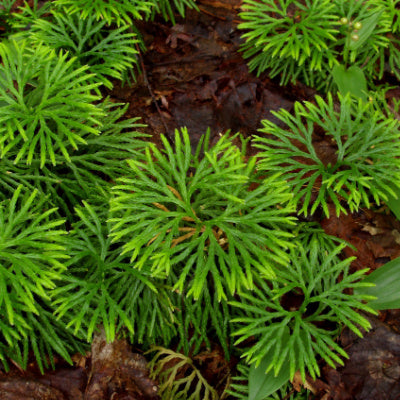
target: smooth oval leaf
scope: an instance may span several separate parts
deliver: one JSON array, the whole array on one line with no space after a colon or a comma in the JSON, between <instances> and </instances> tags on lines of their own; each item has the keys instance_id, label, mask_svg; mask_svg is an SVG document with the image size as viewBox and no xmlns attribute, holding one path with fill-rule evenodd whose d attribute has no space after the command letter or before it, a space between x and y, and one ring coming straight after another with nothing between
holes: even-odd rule
<instances>
[{"instance_id":1,"label":"smooth oval leaf","mask_svg":"<svg viewBox=\"0 0 400 400\"><path fill-rule=\"evenodd\" d=\"M374 271L366 277L363 282L375 283L375 287L364 287L355 289L355 294L377 296L377 300L372 300L367 304L373 309L378 310L393 309L400 308L400 257L387 263Z\"/></svg>"},{"instance_id":2,"label":"smooth oval leaf","mask_svg":"<svg viewBox=\"0 0 400 400\"><path fill-rule=\"evenodd\" d=\"M250 367L248 384L249 386L249 400L263 400L280 388L289 381L290 372L289 369L289 362L282 366L282 367L276 377L274 374L273 369L266 373L265 372L272 362L274 354L274 349L271 349L261 361L259 365L255 368L254 364ZM289 340L290 333L288 327L285 331L284 336L287 336L287 340Z\"/></svg>"},{"instance_id":3,"label":"smooth oval leaf","mask_svg":"<svg viewBox=\"0 0 400 400\"><path fill-rule=\"evenodd\" d=\"M335 82L338 87L339 92L343 95L349 93L360 98L365 101L367 101L367 82L362 69L357 66L352 66L347 69L342 65L335 65L332 71L332 75Z\"/></svg>"}]
</instances>

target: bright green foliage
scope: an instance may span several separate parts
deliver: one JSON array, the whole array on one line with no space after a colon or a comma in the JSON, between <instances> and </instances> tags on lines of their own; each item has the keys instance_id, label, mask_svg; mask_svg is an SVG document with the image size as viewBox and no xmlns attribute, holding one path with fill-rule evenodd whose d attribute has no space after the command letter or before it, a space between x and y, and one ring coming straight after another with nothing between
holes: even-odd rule
<instances>
[{"instance_id":1,"label":"bright green foliage","mask_svg":"<svg viewBox=\"0 0 400 400\"><path fill-rule=\"evenodd\" d=\"M16 1L17 0L2 0L0 3L0 11L3 12L3 11L7 13L11 13L12 8L14 5Z\"/></svg>"},{"instance_id":2,"label":"bright green foliage","mask_svg":"<svg viewBox=\"0 0 400 400\"><path fill-rule=\"evenodd\" d=\"M214 388L206 380L191 358L180 353L175 352L171 350L157 346L153 348L156 353L149 364L151 378L159 380L159 389L157 393L163 400L217 400L220 398Z\"/></svg>"},{"instance_id":3,"label":"bright green foliage","mask_svg":"<svg viewBox=\"0 0 400 400\"><path fill-rule=\"evenodd\" d=\"M334 12L334 4L328 0L307 0L303 2L292 0L264 0L260 1L250 0L245 0L243 6L243 12L239 15L244 22L240 24L238 28L248 30L243 35L246 41L243 48L245 58L253 57L249 64L250 70L257 70L258 74L269 68L271 77L282 74L281 83L287 83L290 79L294 81L299 75L303 75L306 80L311 80L312 71L333 67L335 60L335 55L328 48L327 44L335 40L335 25L337 18Z\"/></svg>"},{"instance_id":4,"label":"bright green foliage","mask_svg":"<svg viewBox=\"0 0 400 400\"><path fill-rule=\"evenodd\" d=\"M171 20L174 25L175 21L174 11L177 11L181 17L185 17L185 8L198 9L196 5L196 0L151 0L153 3L153 17L155 13L160 13L166 21Z\"/></svg>"},{"instance_id":5,"label":"bright green foliage","mask_svg":"<svg viewBox=\"0 0 400 400\"><path fill-rule=\"evenodd\" d=\"M2 29L0 35L2 36L8 33L11 28L12 14L12 10L16 0L2 0L0 3L0 26Z\"/></svg>"},{"instance_id":6,"label":"bright green foliage","mask_svg":"<svg viewBox=\"0 0 400 400\"><path fill-rule=\"evenodd\" d=\"M67 60L67 54L57 55L47 47L39 46L34 49L29 48L27 42L8 41L0 44L0 55L2 62L0 69L0 157L10 157L9 153L14 152L15 156L14 161L30 164L35 156L40 154L40 166L42 167L50 161L54 166L56 162L56 154L63 156L66 161L70 161L70 151L66 148L78 149L78 145L87 143L83 136L99 133L99 122L98 118L103 115L103 111L92 103L99 98L90 93L99 84L88 84L93 75L87 74L87 67L76 68L75 59Z\"/></svg>"},{"instance_id":7,"label":"bright green foliage","mask_svg":"<svg viewBox=\"0 0 400 400\"><path fill-rule=\"evenodd\" d=\"M65 7L68 14L73 14L78 13L83 20L94 17L97 21L104 20L109 25L115 22L118 26L123 25L126 23L132 24L134 20L141 20L145 16L150 15L155 0L93 0L89 1L85 0L56 0L55 5Z\"/></svg>"},{"instance_id":8,"label":"bright green foliage","mask_svg":"<svg viewBox=\"0 0 400 400\"><path fill-rule=\"evenodd\" d=\"M87 348L81 340L83 335L74 335L71 330L66 327L66 321L56 320L54 313L54 308L49 301L36 298L35 302L37 313L25 312L25 318L29 329L24 337L19 340L13 340L12 344L0 344L0 351L4 351L4 355L18 364L21 368L26 369L28 365L29 357L33 354L36 360L39 370L43 374L45 368L55 368L54 359L56 353L71 365L73 363L70 355L78 353L84 354ZM3 364L7 369L7 364L6 360L2 360Z\"/></svg>"},{"instance_id":9,"label":"bright green foliage","mask_svg":"<svg viewBox=\"0 0 400 400\"><path fill-rule=\"evenodd\" d=\"M79 204L82 200L87 199L97 204L106 201L103 192L107 192L115 180L127 170L126 159L136 157L142 148L146 146L143 140L144 135L136 130L144 125L138 123L136 118L122 120L121 118L125 113L128 105L123 106L106 101L100 107L107 116L101 117L101 127L98 135L91 135L86 138L86 144L79 146L79 149L71 154L70 162L65 162L62 156L56 156L56 165L40 168L38 159L31 165L31 176L30 181L35 182L35 186L40 188L43 193L51 194L50 201L69 215L73 207Z\"/></svg>"},{"instance_id":10,"label":"bright green foliage","mask_svg":"<svg viewBox=\"0 0 400 400\"><path fill-rule=\"evenodd\" d=\"M399 40L396 23L397 13L393 1L368 1L364 2L356 0L308 0L304 1L292 0L263 0L259 1L244 0L243 11L240 15L243 21L238 27L247 31L243 35L246 41L242 48L245 58L251 58L248 66L259 74L268 69L270 77L281 76L281 84L294 83L298 79L313 87L326 91L332 88L331 70L333 66L341 64L346 69L351 66L361 67L368 81L382 78L386 61L397 76L400 72L397 62L400 58Z\"/></svg>"},{"instance_id":11,"label":"bright green foliage","mask_svg":"<svg viewBox=\"0 0 400 400\"><path fill-rule=\"evenodd\" d=\"M230 307L225 299L219 300L214 290L212 283L205 283L198 299L194 300L191 296L186 296L186 291L178 295L171 296L175 307L177 329L179 336L178 350L182 349L186 355L190 352L196 354L200 349L204 345L211 349L213 343L218 341L225 353L225 357L229 360L233 342L231 335L231 327L230 322L231 318ZM172 275L170 281L176 282L177 278ZM234 298L228 295L228 301Z\"/></svg>"},{"instance_id":12,"label":"bright green foliage","mask_svg":"<svg viewBox=\"0 0 400 400\"><path fill-rule=\"evenodd\" d=\"M0 200L5 200L10 198L16 189L19 185L23 185L25 189L32 191L36 189L34 184L29 180L32 175L32 171L30 167L24 164L16 166L12 161L6 158L2 158L0 161Z\"/></svg>"},{"instance_id":13,"label":"bright green foliage","mask_svg":"<svg viewBox=\"0 0 400 400\"><path fill-rule=\"evenodd\" d=\"M400 33L400 0L369 0L373 3L379 6L379 5L383 7L386 13L387 13L390 20L390 25L392 28L392 32L396 34Z\"/></svg>"},{"instance_id":14,"label":"bright green foliage","mask_svg":"<svg viewBox=\"0 0 400 400\"><path fill-rule=\"evenodd\" d=\"M54 3L50 1L44 3L39 0L34 0L28 4L25 0L23 5L18 9L18 13L14 13L11 23L16 36L20 35L24 36L27 35L25 31L30 28L32 23L40 18L45 18L51 11Z\"/></svg>"},{"instance_id":15,"label":"bright green foliage","mask_svg":"<svg viewBox=\"0 0 400 400\"><path fill-rule=\"evenodd\" d=\"M188 133L184 128L181 133L176 131L174 148L169 144L166 138L162 137L164 149L160 150L154 145L147 147L144 160L129 160L130 175L120 179L118 185L114 187L111 205L113 229L111 235L115 241L125 240L124 253L129 254L136 267L140 269L150 260L153 275L165 278L173 271L177 278L174 288L196 299L200 297L203 287L209 278L213 279L215 291L219 300L236 291L240 287L253 288L253 277L257 274L271 278L275 275L272 263L285 264L287 257L285 249L289 247L291 234L287 231L293 223L293 218L288 216L292 209L288 203L291 197L285 182L276 176L261 180L255 171L256 159L251 157L246 163L241 152L227 136L223 136L212 148L208 148L208 138L203 138L193 155Z\"/></svg>"},{"instance_id":16,"label":"bright green foliage","mask_svg":"<svg viewBox=\"0 0 400 400\"><path fill-rule=\"evenodd\" d=\"M45 199L38 196L37 191L23 194L21 185L19 186L10 200L0 202L0 306L2 318L0 324L1 337L0 342L0 360L7 366L5 356L11 356L26 366L26 360L29 346L34 352L39 366L43 371L43 360L46 354L51 354L54 350L70 362L69 351L76 348L69 346L65 339L70 335L63 324L55 323L48 305L53 292L65 269L64 262L68 257L62 244L66 232L59 227L65 222L53 217L55 209L44 209Z\"/></svg>"},{"instance_id":17,"label":"bright green foliage","mask_svg":"<svg viewBox=\"0 0 400 400\"><path fill-rule=\"evenodd\" d=\"M59 0L47 2L31 0L10 23L16 33L0 45L0 309L0 359L6 367L8 357L25 369L31 354L36 358L41 371L52 365L54 352L71 363L70 354L82 350L84 340L90 341L101 324L109 341L121 335L146 348L154 344L172 345L186 355L159 348L151 366L160 376L162 398L217 399L217 393L202 376L195 354L219 341L228 359L232 352L235 328L239 343L256 343L244 352L253 372L250 382L258 382L259 371L270 370L263 382L278 373L280 382L298 369L318 375L317 357L322 357L330 364L346 354L334 342L341 324L355 331L370 325L352 309L371 310L360 302L369 296L347 294L349 289L366 286L358 282L364 273L348 274L349 260L339 261L340 246L312 226L295 225L294 208L303 201L302 214L313 213L320 204L327 214L330 198L339 212L387 199L395 182L400 190L398 123L390 118L383 122L374 106L341 99L342 111L337 111L330 96L327 103L317 98L318 106L296 104L295 117L283 112L275 114L287 125L287 131L265 121L265 129L275 138L257 139L263 158L245 156L245 141L240 149L238 136L223 135L212 148L207 134L193 150L186 129L176 132L173 146L164 136L160 148L144 142L137 119L123 119L128 107L101 100L100 85L112 88L113 79L122 79L137 68L137 42L135 19L151 19L158 13L175 24L175 15L184 16L186 7L196 8L194 0L104 1ZM247 22L256 21L264 7L273 7L275 15L268 11L268 30L261 22L246 52L266 65L254 64L254 69L270 68L286 80L298 77L308 82L324 82L339 57L345 73L352 62L375 78L381 76L383 59L396 71L396 51L391 59L386 50L398 43L388 35L391 15L387 10L398 2L385 1L383 12L377 2L310 1L247 2L257 8ZM322 136L330 134L336 154L333 165L325 165L316 142ZM360 39L350 39L355 25L360 21ZM339 24L336 8L351 22ZM300 299L300 304L287 308L287 299ZM249 388L250 395L262 396L255 386ZM368 70L369 59L382 63ZM8 14L13 0L2 2ZM262 50L270 53L271 59L263 60ZM263 39L273 40L267 46L261 43Z\"/></svg>"},{"instance_id":18,"label":"bright green foliage","mask_svg":"<svg viewBox=\"0 0 400 400\"><path fill-rule=\"evenodd\" d=\"M326 101L317 96L315 104L309 102L301 103L296 101L293 115L283 109L273 114L286 125L286 130L267 120L262 121L264 137L255 137L256 146L262 150L260 167L268 171L282 171L286 179L292 186L296 203L301 205L299 213L307 215L314 213L321 204L326 216L329 216L328 200L332 201L336 209L336 214L356 211L362 206L371 207L371 198L378 204L387 199L388 194L394 194L391 185L400 186L400 135L398 121L390 117L385 118L381 111L376 109L373 104L353 100L350 96L340 97L340 109L336 108L330 94ZM329 138L332 147L329 154L318 149L318 141Z\"/></svg>"},{"instance_id":19,"label":"bright green foliage","mask_svg":"<svg viewBox=\"0 0 400 400\"><path fill-rule=\"evenodd\" d=\"M62 198L70 207L77 205L82 199L91 199L91 202L96 201L93 195L103 191L108 192L109 187L127 170L125 159L137 157L146 145L143 139L146 135L137 130L145 125L138 123L138 118L123 118L128 106L106 100L99 106L105 114L101 119L100 131L98 135L91 135L86 138L86 145L82 146L71 155L71 162L64 162L60 156L56 158L57 166L52 168L45 167L41 173L47 177L55 180L58 184L54 186L50 181L40 185L44 193L52 193L54 201L60 208L62 203L56 201Z\"/></svg>"},{"instance_id":20,"label":"bright green foliage","mask_svg":"<svg viewBox=\"0 0 400 400\"><path fill-rule=\"evenodd\" d=\"M350 274L349 266L354 257L341 261L339 256L345 244L339 245L333 250L323 248L317 235L308 235L290 251L290 263L285 267L281 267L276 279L271 282L259 280L255 289L251 292L241 292L239 301L232 302L231 305L240 309L246 314L233 320L239 326L234 335L239 337L236 345L252 337L256 338L256 343L245 351L246 361L257 366L263 358L270 354L273 360L265 372L273 371L276 376L282 368L289 368L291 380L298 369L304 381L306 371L314 378L319 375L318 357L321 357L334 368L336 363L344 365L339 356L347 357L346 352L334 341L341 325L345 325L358 335L362 335L359 327L367 330L371 327L368 321L353 309L358 309L368 312L375 312L362 301L372 299L368 296L348 294L350 289L369 285L359 282L367 270L363 270Z\"/></svg>"},{"instance_id":21,"label":"bright green foliage","mask_svg":"<svg viewBox=\"0 0 400 400\"><path fill-rule=\"evenodd\" d=\"M76 335L82 327L86 335L87 341L91 341L93 333L98 325L102 324L108 341L113 341L117 333L127 329L129 334L136 342L150 344L163 340L167 345L174 333L172 307L166 289L161 283L150 277L150 272L145 268L139 270L134 268L127 258L121 255L121 250L117 245L112 245L109 237L110 225L104 222L107 218L107 207L95 208L84 202L82 207L77 207L76 212L80 219L73 227L67 242L68 252L71 257L67 264L69 273L55 291L56 299L53 305L57 305L56 314L59 318L65 316L69 326L73 326Z\"/></svg>"},{"instance_id":22,"label":"bright green foliage","mask_svg":"<svg viewBox=\"0 0 400 400\"><path fill-rule=\"evenodd\" d=\"M145 144L142 139L145 136L136 130L144 125L137 123L137 118L121 120L128 106L120 107L121 105L106 101L98 106L105 115L100 118L101 125L98 135L89 134L84 137L87 144L81 144L75 151L70 144L66 144L67 151L71 154L69 163L62 154L55 154L55 164L41 166L40 154L34 153L30 166L20 163L14 165L12 161L15 157L16 150L8 152L0 161L0 181L2 188L0 195L5 198L9 197L20 183L32 190L37 187L43 194L48 195L48 201L51 205L59 208L59 212L72 220L74 216L73 207L79 204L83 199L90 199L91 202L102 203L106 201L104 195L113 183L127 168L125 159L136 156Z\"/></svg>"},{"instance_id":23,"label":"bright green foliage","mask_svg":"<svg viewBox=\"0 0 400 400\"><path fill-rule=\"evenodd\" d=\"M391 29L390 18L383 4L369 1L365 2L354 0L347 1L343 0L336 0L335 2L339 18L347 18L348 24L341 24L335 46L341 54L343 58L343 63L347 66L356 66L361 67L368 81L376 78L381 79L384 71L385 55L386 49L390 44L389 36ZM361 29L354 29L357 24L361 25Z\"/></svg>"},{"instance_id":24,"label":"bright green foliage","mask_svg":"<svg viewBox=\"0 0 400 400\"><path fill-rule=\"evenodd\" d=\"M389 41L388 47L385 52L385 56L387 57L390 72L394 74L399 81L400 79L400 0L370 0L373 2L379 7L380 6L383 8L385 15L388 20L388 24L391 28L392 35L388 35Z\"/></svg>"},{"instance_id":25,"label":"bright green foliage","mask_svg":"<svg viewBox=\"0 0 400 400\"><path fill-rule=\"evenodd\" d=\"M138 51L135 46L138 42L134 33L128 31L130 26L124 25L117 29L108 29L105 20L97 21L94 15L89 16L84 20L80 18L78 14L71 15L63 9L59 11L53 11L50 18L40 18L32 20L30 29L20 34L27 37L35 44L42 43L57 51L62 50L68 52L70 57L75 57L79 65L89 65L88 71L94 74L92 82L100 82L108 88L112 88L111 78L121 80L124 72L130 71L133 75L134 67L138 64L137 57Z\"/></svg>"},{"instance_id":26,"label":"bright green foliage","mask_svg":"<svg viewBox=\"0 0 400 400\"><path fill-rule=\"evenodd\" d=\"M170 20L175 24L175 19L174 12L177 11L183 18L185 15L185 7L197 9L195 0L95 0L91 1L81 0L55 0L56 6L65 6L68 14L78 13L83 20L93 16L98 20L103 20L109 25L115 23L119 26L127 23L131 26L135 20L140 20L149 18L157 13L161 13L165 20Z\"/></svg>"}]
</instances>

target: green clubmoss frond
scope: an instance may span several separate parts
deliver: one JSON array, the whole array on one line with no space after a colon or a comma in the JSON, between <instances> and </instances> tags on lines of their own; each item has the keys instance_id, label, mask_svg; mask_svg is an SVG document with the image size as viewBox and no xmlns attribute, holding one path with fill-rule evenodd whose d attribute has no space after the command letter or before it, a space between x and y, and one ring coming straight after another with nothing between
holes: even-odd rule
<instances>
[{"instance_id":1,"label":"green clubmoss frond","mask_svg":"<svg viewBox=\"0 0 400 400\"><path fill-rule=\"evenodd\" d=\"M172 270L179 278L173 287L181 292L185 289L188 295L198 299L208 278L213 279L218 299L226 298L227 293L233 294L241 287L252 288L254 275L259 274L272 278L275 274L271 263L285 263L287 259L285 249L291 246L290 241L291 234L287 230L294 222L289 215L293 208L290 204L291 196L285 183L275 176L262 180L255 170L255 158L246 162L240 151L227 136L222 136L216 145L208 149L207 137L197 148L193 155L187 130L183 128L182 132L176 131L174 148L163 136L163 149L159 150L153 145L148 146L143 160L129 160L130 174L119 180L120 184L114 186L111 204L112 240L125 242L124 250L139 269L150 259L154 276L167 277Z\"/></svg>"},{"instance_id":2,"label":"green clubmoss frond","mask_svg":"<svg viewBox=\"0 0 400 400\"><path fill-rule=\"evenodd\" d=\"M285 124L286 128L282 128L270 121L262 120L263 128L259 131L266 136L255 138L255 146L261 149L261 160L260 167L266 171L281 171L293 189L295 201L300 207L299 213L307 215L314 214L320 205L327 217L329 213L328 201L332 202L337 214L356 211L362 206L370 207L373 201L377 204L388 199L389 194L394 195L391 185L400 186L400 134L398 121L393 118L385 118L381 111L374 109L374 105L355 100L349 96L339 97L340 104L336 107L330 94L326 101L318 96L315 103L295 103L293 115L283 109L273 114ZM331 144L330 152L326 153L318 147L318 141L329 140Z\"/></svg>"},{"instance_id":3,"label":"green clubmoss frond","mask_svg":"<svg viewBox=\"0 0 400 400\"><path fill-rule=\"evenodd\" d=\"M107 207L93 207L84 201L83 206L75 208L79 219L70 233L67 241L68 253L71 257L67 264L69 274L63 278L54 292L55 296L56 314L58 318L68 319L68 326L73 327L75 335L82 329L85 333L87 341L90 342L94 333L99 325L103 325L107 341L114 341L117 334L127 334L137 343L153 344L162 340L167 345L175 333L173 310L172 306L163 283L151 277L150 271L143 269L139 270L134 268L127 257L122 255L120 247L112 244L109 235L111 225L103 222L107 219Z\"/></svg>"},{"instance_id":4,"label":"green clubmoss frond","mask_svg":"<svg viewBox=\"0 0 400 400\"><path fill-rule=\"evenodd\" d=\"M259 280L254 291L242 292L239 301L230 302L231 305L243 311L244 315L233 319L238 328L234 334L237 338L236 345L256 336L255 344L244 352L247 362L257 364L271 352L272 360L265 373L272 371L276 376L283 367L289 365L291 381L296 371L300 371L303 381L307 372L315 379L320 373L318 357L322 358L335 369L335 364L343 364L341 357L347 357L346 352L334 341L341 325L345 325L358 335L362 335L360 329L369 330L370 322L354 309L376 313L362 301L371 299L349 294L349 290L364 285L360 281L367 270L359 271L353 274L348 271L352 258L342 260L338 257L345 244L336 247L334 251L328 253L319 247L319 243L314 236L304 248L299 242L296 248L290 251L291 261L286 267L280 268L277 279L271 282Z\"/></svg>"},{"instance_id":5,"label":"green clubmoss frond","mask_svg":"<svg viewBox=\"0 0 400 400\"><path fill-rule=\"evenodd\" d=\"M84 137L89 134L98 134L100 125L99 118L104 115L103 111L92 103L100 98L91 93L99 84L89 84L93 75L87 73L88 66L76 68L75 59L67 59L68 55L62 53L58 55L47 47L40 45L34 49L30 49L27 42L10 40L0 43L0 55L2 62L0 69L0 158L7 156L14 151L15 156L14 163L23 162L29 165L38 154L41 168L47 163L56 164L56 154L62 156L66 161L70 161L70 152L86 142Z\"/></svg>"}]
</instances>

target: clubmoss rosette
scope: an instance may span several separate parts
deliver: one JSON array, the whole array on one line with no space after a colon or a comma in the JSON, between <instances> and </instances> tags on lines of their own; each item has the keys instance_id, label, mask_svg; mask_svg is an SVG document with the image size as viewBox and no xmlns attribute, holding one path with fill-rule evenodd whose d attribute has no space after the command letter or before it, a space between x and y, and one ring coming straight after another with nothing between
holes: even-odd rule
<instances>
[{"instance_id":1,"label":"clubmoss rosette","mask_svg":"<svg viewBox=\"0 0 400 400\"><path fill-rule=\"evenodd\" d=\"M298 241L296 248L290 251L290 262L286 267L280 268L277 278L273 281L259 280L254 290L240 293L240 301L234 301L229 304L241 311L242 315L232 320L236 327L234 334L237 338L236 345L249 340L254 340L254 345L245 349L243 355L248 363L257 365L266 357L271 360L265 372L273 372L276 376L282 368L289 369L291 381L296 371L300 371L303 381L307 372L315 379L320 373L318 362L319 356L335 369L335 364L343 365L342 357L348 358L347 354L335 340L341 328L345 326L361 337L361 329L367 330L371 327L369 321L356 310L375 313L364 301L371 300L371 296L350 294L353 288L371 286L361 281L367 270L361 270L350 274L350 265L355 257L341 260L339 256L346 244L325 247L321 245L321 241L317 234L311 234L306 240Z\"/></svg>"},{"instance_id":2,"label":"clubmoss rosette","mask_svg":"<svg viewBox=\"0 0 400 400\"><path fill-rule=\"evenodd\" d=\"M326 216L330 215L328 202L332 203L337 214L357 211L361 207L370 207L374 202L379 205L382 201L386 201L389 195L396 196L392 188L400 187L400 134L398 121L392 117L387 117L371 103L366 103L348 96L339 96L339 104L335 106L333 98L329 93L326 100L317 95L315 104L310 102L295 102L293 115L284 109L273 113L283 124L283 128L268 120L262 121L263 127L260 131L264 136L255 137L255 146L260 149L260 168L266 171L280 171L292 187L295 202L298 206L300 214L313 215L320 206ZM329 152L322 151L319 143L327 143Z\"/></svg>"},{"instance_id":3,"label":"clubmoss rosette","mask_svg":"<svg viewBox=\"0 0 400 400\"><path fill-rule=\"evenodd\" d=\"M258 274L271 278L275 276L273 263L284 264L288 257L285 250L292 245L290 229L294 218L290 216L293 208L290 202L292 196L286 183L276 175L266 179L260 179L255 170L257 159L251 158L246 162L241 152L227 136L222 136L214 146L209 149L208 138L203 138L193 155L187 130L175 133L175 146L171 146L163 136L163 147L160 151L154 144L147 147L144 160L129 160L130 175L119 179L119 184L114 187L111 203L112 238L116 241L125 241L123 251L131 256L133 266L140 269L150 259L154 276L168 277L171 270L178 276L173 288L198 298L208 279L212 278L215 290L219 299L226 298L226 293L235 293L239 287L252 288L254 276Z\"/></svg>"}]
</instances>

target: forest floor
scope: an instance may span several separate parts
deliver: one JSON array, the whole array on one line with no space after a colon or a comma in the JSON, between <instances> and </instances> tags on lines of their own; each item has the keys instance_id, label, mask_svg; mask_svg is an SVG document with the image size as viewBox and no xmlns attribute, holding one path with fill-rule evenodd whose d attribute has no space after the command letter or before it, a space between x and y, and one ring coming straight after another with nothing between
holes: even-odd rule
<instances>
[{"instance_id":1,"label":"forest floor","mask_svg":"<svg viewBox=\"0 0 400 400\"><path fill-rule=\"evenodd\" d=\"M263 119L270 119L278 123L270 111L282 108L292 111L294 101L311 100L317 92L301 84L280 87L277 80L270 80L266 74L257 77L249 72L246 63L238 50L241 42L240 33L237 28L241 0L199 0L200 12L188 10L186 19L178 19L174 26L159 19L138 25L148 49L140 58L141 72L133 86L116 86L108 94L114 102L130 103L127 117L140 117L147 126L144 131L152 135L152 139L158 144L161 133L171 138L176 128L187 127L194 144L210 128L212 141L216 141L219 134L227 131L238 132L247 137L257 133ZM75 367L67 366L57 359L55 371L40 375L33 363L26 372L16 366L7 374L0 372L0 400L109 400L157 399L155 382L148 378L145 359L139 349L131 349L124 340L107 345L102 335L95 337L90 354L74 356ZM322 376L316 381L307 381L304 385L314 393L310 398L329 400L369 399L390 400L400 399L400 310L391 310L370 318L373 328L362 340L345 329L338 340L350 356L344 366L336 370L321 364ZM375 269L400 255L400 223L384 208L377 210L362 210L357 213L324 219L320 216L316 217L326 232L346 240L357 249L346 248L345 256L357 256L352 266L354 270L365 268ZM234 365L224 362L222 350L215 348L201 355L204 376L216 377L234 374ZM321 141L318 145L319 153L329 157L332 151L328 142ZM301 384L294 382L293 391L298 390Z\"/></svg>"}]
</instances>

